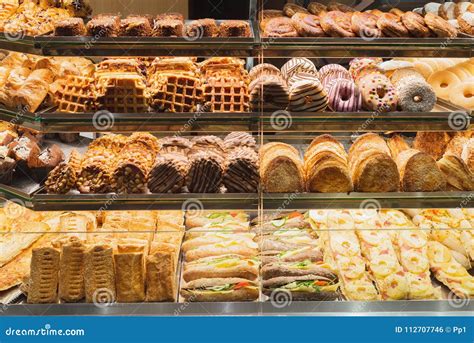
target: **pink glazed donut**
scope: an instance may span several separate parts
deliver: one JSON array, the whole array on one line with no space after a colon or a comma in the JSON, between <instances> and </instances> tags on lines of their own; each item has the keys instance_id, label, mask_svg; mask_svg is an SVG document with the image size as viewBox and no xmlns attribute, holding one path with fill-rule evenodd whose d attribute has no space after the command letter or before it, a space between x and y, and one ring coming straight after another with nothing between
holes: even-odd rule
<instances>
[{"instance_id":1,"label":"pink glazed donut","mask_svg":"<svg viewBox=\"0 0 474 343\"><path fill-rule=\"evenodd\" d=\"M343 79L342 78L332 80L328 85L326 89L328 93L328 103L329 108L335 112L356 112L360 110L362 106L362 97L361 93L359 89L352 80Z\"/></svg>"}]
</instances>

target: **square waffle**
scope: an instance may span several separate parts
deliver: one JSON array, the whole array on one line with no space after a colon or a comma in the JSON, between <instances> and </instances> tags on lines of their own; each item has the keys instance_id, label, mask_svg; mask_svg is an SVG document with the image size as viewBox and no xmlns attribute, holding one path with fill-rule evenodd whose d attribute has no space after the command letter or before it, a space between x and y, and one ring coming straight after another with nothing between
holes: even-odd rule
<instances>
[{"instance_id":1,"label":"square waffle","mask_svg":"<svg viewBox=\"0 0 474 343\"><path fill-rule=\"evenodd\" d=\"M106 73L99 76L97 84L98 92L97 100L100 108L116 113L142 113L148 111L146 85L143 77L135 73Z\"/></svg>"},{"instance_id":2,"label":"square waffle","mask_svg":"<svg viewBox=\"0 0 474 343\"><path fill-rule=\"evenodd\" d=\"M209 108L211 112L249 112L249 102L250 100L248 87L246 83L237 78L219 77L213 77L208 80L204 87L204 100L205 104Z\"/></svg>"},{"instance_id":3,"label":"square waffle","mask_svg":"<svg viewBox=\"0 0 474 343\"><path fill-rule=\"evenodd\" d=\"M91 78L73 75L69 75L60 83L59 88L54 95L55 103L57 104L59 112L82 113L91 111L94 107L95 100L94 95L94 79Z\"/></svg>"},{"instance_id":4,"label":"square waffle","mask_svg":"<svg viewBox=\"0 0 474 343\"><path fill-rule=\"evenodd\" d=\"M159 77L151 88L153 89L152 94L152 107L159 110L170 112L190 112L196 109L197 104L202 102L202 89L199 78L183 75L166 74Z\"/></svg>"}]
</instances>

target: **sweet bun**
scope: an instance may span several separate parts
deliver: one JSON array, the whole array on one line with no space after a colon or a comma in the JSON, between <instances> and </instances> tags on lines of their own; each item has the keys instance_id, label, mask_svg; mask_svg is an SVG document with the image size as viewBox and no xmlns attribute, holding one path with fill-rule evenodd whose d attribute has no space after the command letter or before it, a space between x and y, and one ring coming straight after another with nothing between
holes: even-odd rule
<instances>
[{"instance_id":1,"label":"sweet bun","mask_svg":"<svg viewBox=\"0 0 474 343\"><path fill-rule=\"evenodd\" d=\"M437 15L433 13L427 13L424 18L426 25L435 33L437 37L444 38L454 38L458 35L458 30L446 20Z\"/></svg>"},{"instance_id":2,"label":"sweet bun","mask_svg":"<svg viewBox=\"0 0 474 343\"><path fill-rule=\"evenodd\" d=\"M356 34L352 30L351 16L350 14L335 10L336 11L331 11L324 14L320 17L321 26L327 35L333 37L356 37Z\"/></svg>"},{"instance_id":3,"label":"sweet bun","mask_svg":"<svg viewBox=\"0 0 474 343\"><path fill-rule=\"evenodd\" d=\"M320 25L320 21L319 17L311 14L307 14L299 12L292 16L292 20L294 21L294 25L298 32L299 36L304 37L324 37L325 33Z\"/></svg>"}]
</instances>

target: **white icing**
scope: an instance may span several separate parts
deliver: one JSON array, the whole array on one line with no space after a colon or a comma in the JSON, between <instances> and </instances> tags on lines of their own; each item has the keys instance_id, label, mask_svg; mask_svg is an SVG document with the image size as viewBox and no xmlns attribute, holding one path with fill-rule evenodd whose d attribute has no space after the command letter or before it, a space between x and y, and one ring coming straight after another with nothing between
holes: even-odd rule
<instances>
[{"instance_id":1,"label":"white icing","mask_svg":"<svg viewBox=\"0 0 474 343\"><path fill-rule=\"evenodd\" d=\"M388 71L400 69L409 68L413 68L413 62L394 60L390 60L380 63L379 66L383 71Z\"/></svg>"},{"instance_id":2,"label":"white icing","mask_svg":"<svg viewBox=\"0 0 474 343\"><path fill-rule=\"evenodd\" d=\"M455 7L456 9L456 4L453 2L447 2L442 5L447 14L448 19L454 19L456 18L454 13Z\"/></svg>"},{"instance_id":3,"label":"white icing","mask_svg":"<svg viewBox=\"0 0 474 343\"><path fill-rule=\"evenodd\" d=\"M457 29L459 29L459 23L457 19L452 19L454 20L448 20L448 21L451 25Z\"/></svg>"},{"instance_id":4,"label":"white icing","mask_svg":"<svg viewBox=\"0 0 474 343\"><path fill-rule=\"evenodd\" d=\"M424 11L427 13L431 13L438 14L441 4L433 2L430 2L424 6Z\"/></svg>"},{"instance_id":5,"label":"white icing","mask_svg":"<svg viewBox=\"0 0 474 343\"><path fill-rule=\"evenodd\" d=\"M474 26L474 13L472 12L466 12L461 15L461 17L462 19L469 24L469 25Z\"/></svg>"},{"instance_id":6,"label":"white icing","mask_svg":"<svg viewBox=\"0 0 474 343\"><path fill-rule=\"evenodd\" d=\"M419 14L423 14L423 8L417 8L413 9L413 12Z\"/></svg>"}]
</instances>

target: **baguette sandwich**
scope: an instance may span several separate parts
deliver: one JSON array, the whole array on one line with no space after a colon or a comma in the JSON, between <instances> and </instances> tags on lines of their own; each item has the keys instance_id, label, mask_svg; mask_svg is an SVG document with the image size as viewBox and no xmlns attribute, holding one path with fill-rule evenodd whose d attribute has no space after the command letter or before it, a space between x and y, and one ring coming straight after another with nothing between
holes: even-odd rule
<instances>
[{"instance_id":1,"label":"baguette sandwich","mask_svg":"<svg viewBox=\"0 0 474 343\"><path fill-rule=\"evenodd\" d=\"M256 282L241 278L210 278L206 279L199 279L186 283L181 290L181 294L186 301L205 302L238 301L253 301L258 299L259 295L259 288Z\"/></svg>"}]
</instances>

